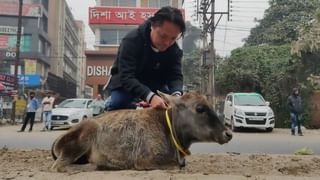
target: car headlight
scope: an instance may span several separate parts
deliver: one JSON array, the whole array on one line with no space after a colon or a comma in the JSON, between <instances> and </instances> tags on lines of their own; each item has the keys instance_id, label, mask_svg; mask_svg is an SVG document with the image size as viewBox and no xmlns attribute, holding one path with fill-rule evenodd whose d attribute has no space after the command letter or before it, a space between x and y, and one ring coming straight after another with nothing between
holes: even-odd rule
<instances>
[{"instance_id":1,"label":"car headlight","mask_svg":"<svg viewBox=\"0 0 320 180\"><path fill-rule=\"evenodd\" d=\"M235 115L244 116L245 116L244 112L240 109L235 108L234 111Z\"/></svg>"},{"instance_id":2,"label":"car headlight","mask_svg":"<svg viewBox=\"0 0 320 180\"><path fill-rule=\"evenodd\" d=\"M269 109L267 117L268 116L274 116L274 113L271 109L270 111Z\"/></svg>"}]
</instances>

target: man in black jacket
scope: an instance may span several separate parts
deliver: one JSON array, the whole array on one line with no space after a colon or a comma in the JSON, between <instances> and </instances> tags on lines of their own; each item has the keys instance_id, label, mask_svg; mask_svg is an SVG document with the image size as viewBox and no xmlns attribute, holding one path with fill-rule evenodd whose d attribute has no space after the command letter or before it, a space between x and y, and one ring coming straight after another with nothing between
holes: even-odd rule
<instances>
[{"instance_id":1,"label":"man in black jacket","mask_svg":"<svg viewBox=\"0 0 320 180\"><path fill-rule=\"evenodd\" d=\"M151 107L166 109L166 103L156 94L157 90L174 95L182 95L183 77L181 67L182 51L177 45L176 40L183 36L186 27L180 10L172 7L163 7L144 23L137 28L130 32L123 38L114 64L111 70L111 79L107 89L111 91L111 100L109 104L108 111L119 109L134 108L133 100L136 98L143 100L149 103Z\"/></svg>"},{"instance_id":2,"label":"man in black jacket","mask_svg":"<svg viewBox=\"0 0 320 180\"><path fill-rule=\"evenodd\" d=\"M301 136L303 136L301 129L301 121L302 117L301 114L303 110L301 98L299 95L299 91L297 88L293 88L292 95L289 96L287 102L290 113L291 121L291 134L294 135L295 135L295 129L296 125L298 128L298 134Z\"/></svg>"}]
</instances>

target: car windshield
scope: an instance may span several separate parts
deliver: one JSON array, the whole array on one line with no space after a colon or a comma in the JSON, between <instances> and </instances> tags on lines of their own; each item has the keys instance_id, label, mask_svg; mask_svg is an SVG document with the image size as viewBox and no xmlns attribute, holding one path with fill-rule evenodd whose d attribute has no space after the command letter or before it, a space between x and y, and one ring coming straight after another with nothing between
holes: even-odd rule
<instances>
[{"instance_id":1,"label":"car windshield","mask_svg":"<svg viewBox=\"0 0 320 180\"><path fill-rule=\"evenodd\" d=\"M65 100L58 105L59 108L85 108L86 106L86 104L87 100L82 100L72 99L69 99Z\"/></svg>"},{"instance_id":2,"label":"car windshield","mask_svg":"<svg viewBox=\"0 0 320 180\"><path fill-rule=\"evenodd\" d=\"M242 106L265 106L266 104L264 100L261 96L257 95L235 95L234 97L234 101L235 105Z\"/></svg>"}]
</instances>

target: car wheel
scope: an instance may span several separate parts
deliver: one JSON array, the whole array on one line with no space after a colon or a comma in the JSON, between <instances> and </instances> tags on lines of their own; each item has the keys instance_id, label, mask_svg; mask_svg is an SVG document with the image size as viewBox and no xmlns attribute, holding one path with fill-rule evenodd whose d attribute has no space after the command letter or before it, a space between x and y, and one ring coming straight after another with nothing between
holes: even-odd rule
<instances>
[{"instance_id":1,"label":"car wheel","mask_svg":"<svg viewBox=\"0 0 320 180\"><path fill-rule=\"evenodd\" d=\"M272 132L273 130L273 128L266 128L266 132Z\"/></svg>"}]
</instances>

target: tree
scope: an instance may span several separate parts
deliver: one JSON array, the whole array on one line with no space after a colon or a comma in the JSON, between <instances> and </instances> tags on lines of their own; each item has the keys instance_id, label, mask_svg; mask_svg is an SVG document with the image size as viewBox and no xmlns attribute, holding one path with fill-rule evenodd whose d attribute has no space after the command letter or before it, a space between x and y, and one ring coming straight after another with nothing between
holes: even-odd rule
<instances>
[{"instance_id":1,"label":"tree","mask_svg":"<svg viewBox=\"0 0 320 180\"><path fill-rule=\"evenodd\" d=\"M292 87L292 84L296 84L297 80L296 75L296 62L298 62L290 53L291 46L287 45L277 46L261 45L259 46L255 46L239 48L232 51L231 56L221 64L216 73L216 87L220 94L226 94L229 92L257 92L262 94L267 100L271 102L271 105L275 112L277 119L276 126L283 127L287 125L288 115L286 107L286 101Z\"/></svg>"},{"instance_id":2,"label":"tree","mask_svg":"<svg viewBox=\"0 0 320 180\"><path fill-rule=\"evenodd\" d=\"M182 67L184 78L184 83L188 90L194 90L199 91L200 89L201 76L200 61L201 56L200 54L200 50L195 50L190 53L186 53L188 54L184 56L184 58L182 62Z\"/></svg>"},{"instance_id":3,"label":"tree","mask_svg":"<svg viewBox=\"0 0 320 180\"><path fill-rule=\"evenodd\" d=\"M299 36L298 40L294 43L292 50L292 53L299 56L300 58L302 55L302 53L309 53L320 54L320 9L318 9L315 14L314 19L309 22L309 23L305 25L301 25L299 28Z\"/></svg>"},{"instance_id":4,"label":"tree","mask_svg":"<svg viewBox=\"0 0 320 180\"><path fill-rule=\"evenodd\" d=\"M269 0L270 7L265 11L264 18L258 21L259 23L256 27L252 29L250 34L246 40L245 46L259 45L262 44L278 45L287 44L297 40L299 35L297 26L308 23L313 17L313 15L318 7L320 7L320 0L309 0L305 1L301 0Z\"/></svg>"},{"instance_id":5,"label":"tree","mask_svg":"<svg viewBox=\"0 0 320 180\"><path fill-rule=\"evenodd\" d=\"M200 39L201 29L197 27L192 25L188 20L186 23L186 31L185 36L183 40L183 48L184 52L191 52L197 49L197 47L196 42Z\"/></svg>"}]
</instances>

